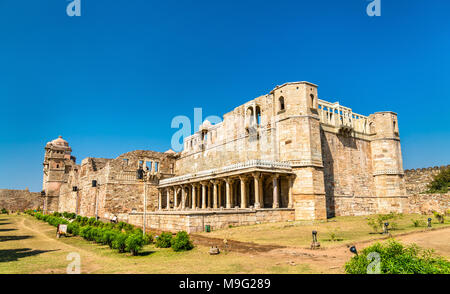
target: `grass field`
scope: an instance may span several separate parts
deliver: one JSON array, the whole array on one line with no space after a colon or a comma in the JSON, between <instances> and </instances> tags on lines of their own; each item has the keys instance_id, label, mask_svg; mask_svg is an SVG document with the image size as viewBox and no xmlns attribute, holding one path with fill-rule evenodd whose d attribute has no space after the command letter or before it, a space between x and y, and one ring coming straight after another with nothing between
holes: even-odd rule
<instances>
[{"instance_id":1,"label":"grass field","mask_svg":"<svg viewBox=\"0 0 450 294\"><path fill-rule=\"evenodd\" d=\"M318 231L318 241L325 247L333 247L357 241L382 238L386 236L382 234L380 229L378 234L368 224L367 218L372 218L375 216L347 216L345 217L337 217L326 221L314 222L307 222L303 221L276 223L261 224L248 226L236 227L218 230L210 233L201 233L201 235L225 239L230 239L245 242L253 242L259 244L272 244L299 247L306 247L310 246L312 239L312 230ZM396 223L396 229L390 231L393 237L407 232L424 230L429 217L433 218L432 224L433 228L437 228L450 226L450 222L448 216L444 224L438 223L432 216L428 216L416 214L408 214L404 215L398 215L394 220L387 220L391 223ZM414 227L413 220L422 220L423 225L419 227Z\"/></svg>"},{"instance_id":2,"label":"grass field","mask_svg":"<svg viewBox=\"0 0 450 294\"><path fill-rule=\"evenodd\" d=\"M0 274L11 273L66 273L66 268L70 262L65 259L70 252L78 252L81 257L81 273L181 273L201 273L208 274L221 273L225 274L230 273L313 273L319 271L306 264L294 266L283 264L276 265L270 257L235 253L231 252L214 256L208 255L209 247L196 246L192 251L176 253L171 249L160 249L150 245L146 246L141 256L131 256L127 254L120 254L106 246L97 245L86 241L78 237L55 239L56 229L48 224L38 221L30 216L0 215Z\"/></svg>"},{"instance_id":3,"label":"grass field","mask_svg":"<svg viewBox=\"0 0 450 294\"><path fill-rule=\"evenodd\" d=\"M55 228L28 215L0 215L0 274L11 273L66 273L66 269L70 262L66 258L69 253L76 252L81 256L81 273L122 273L126 274L145 273L175 274L192 273L214 274L271 273L343 273L343 265L351 256L344 244L351 242L383 237L378 234L370 234L371 229L367 224L365 217L342 217L324 222L312 224L297 222L276 223L226 229L201 235L255 243L285 245L289 247L263 252L249 250L245 252L230 252L212 256L208 254L209 247L197 244L192 251L177 253L170 249L160 249L150 245L146 246L140 256L131 256L127 254L120 254L106 246L91 243L78 237L55 238ZM414 242L418 240L427 248L439 248L440 254L449 256L450 229L408 235L408 242ZM393 231L394 235L424 229L414 227L411 220L419 218L426 219L426 216L406 215L396 220L399 230ZM327 249L316 251L304 249L310 245L312 229L319 230L319 240ZM335 232L336 237L342 241L329 241L331 232ZM448 222L444 224L433 223L433 227L450 227Z\"/></svg>"}]
</instances>

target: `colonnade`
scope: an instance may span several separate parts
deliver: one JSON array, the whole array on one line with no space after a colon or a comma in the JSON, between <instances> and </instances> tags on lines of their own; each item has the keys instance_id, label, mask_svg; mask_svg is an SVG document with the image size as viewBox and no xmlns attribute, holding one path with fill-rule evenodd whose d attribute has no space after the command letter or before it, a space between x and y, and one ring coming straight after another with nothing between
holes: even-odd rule
<instances>
[{"instance_id":1,"label":"colonnade","mask_svg":"<svg viewBox=\"0 0 450 294\"><path fill-rule=\"evenodd\" d=\"M284 203L284 207L293 208L292 186L294 178L291 174L266 173L254 172L252 173L211 179L194 182L172 185L158 188L158 210L195 210L228 209L237 208L244 209L253 208L257 209L261 208L280 208L281 178L287 179L288 203ZM272 202L268 207L265 207L264 195L265 189L263 183L271 180L272 191L270 191Z\"/></svg>"}]
</instances>

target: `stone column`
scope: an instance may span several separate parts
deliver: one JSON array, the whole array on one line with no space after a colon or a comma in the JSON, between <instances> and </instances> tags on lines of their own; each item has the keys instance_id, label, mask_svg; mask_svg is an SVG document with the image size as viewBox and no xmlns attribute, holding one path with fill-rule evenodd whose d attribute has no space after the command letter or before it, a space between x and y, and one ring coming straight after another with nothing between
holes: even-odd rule
<instances>
[{"instance_id":1,"label":"stone column","mask_svg":"<svg viewBox=\"0 0 450 294\"><path fill-rule=\"evenodd\" d=\"M289 175L288 178L288 188L289 194L288 192L289 199L288 208L293 208L294 206L293 201L292 184L293 186L294 177L293 175Z\"/></svg>"},{"instance_id":2,"label":"stone column","mask_svg":"<svg viewBox=\"0 0 450 294\"><path fill-rule=\"evenodd\" d=\"M260 182L261 174L259 173L253 173L254 181L254 189L255 193L254 198L254 205L255 209L257 209L261 207L260 202L261 197L260 196L261 191L260 190Z\"/></svg>"},{"instance_id":3,"label":"stone column","mask_svg":"<svg viewBox=\"0 0 450 294\"><path fill-rule=\"evenodd\" d=\"M260 208L263 208L264 206L264 195L263 184L264 178L262 174L261 175L261 176L259 180L259 191L260 199L259 197Z\"/></svg>"},{"instance_id":4,"label":"stone column","mask_svg":"<svg viewBox=\"0 0 450 294\"><path fill-rule=\"evenodd\" d=\"M240 179L241 195L241 209L243 209L247 208L247 203L246 182L247 181L246 177L240 176L239 179Z\"/></svg>"},{"instance_id":5,"label":"stone column","mask_svg":"<svg viewBox=\"0 0 450 294\"><path fill-rule=\"evenodd\" d=\"M273 208L279 208L279 192L278 181L279 175L274 175L272 179L273 179Z\"/></svg>"},{"instance_id":6,"label":"stone column","mask_svg":"<svg viewBox=\"0 0 450 294\"><path fill-rule=\"evenodd\" d=\"M206 183L202 182L204 183L201 183L202 187L202 204L201 208L204 209L206 209Z\"/></svg>"},{"instance_id":7,"label":"stone column","mask_svg":"<svg viewBox=\"0 0 450 294\"><path fill-rule=\"evenodd\" d=\"M232 181L229 179L225 179L226 189L226 208L229 209L231 208L231 189Z\"/></svg>"},{"instance_id":8,"label":"stone column","mask_svg":"<svg viewBox=\"0 0 450 294\"><path fill-rule=\"evenodd\" d=\"M177 195L178 193L178 189L177 187L173 187L174 197L174 210L177 210L178 208L178 199Z\"/></svg>"},{"instance_id":9,"label":"stone column","mask_svg":"<svg viewBox=\"0 0 450 294\"><path fill-rule=\"evenodd\" d=\"M218 208L218 181L216 180L212 181L211 181L213 185L213 208L216 209Z\"/></svg>"},{"instance_id":10,"label":"stone column","mask_svg":"<svg viewBox=\"0 0 450 294\"><path fill-rule=\"evenodd\" d=\"M184 186L182 186L181 189L182 194L181 195L181 209L184 210L185 210L186 200L186 191Z\"/></svg>"},{"instance_id":11,"label":"stone column","mask_svg":"<svg viewBox=\"0 0 450 294\"><path fill-rule=\"evenodd\" d=\"M167 198L167 204L166 206L167 210L170 210L170 189L168 188L166 188Z\"/></svg>"},{"instance_id":12,"label":"stone column","mask_svg":"<svg viewBox=\"0 0 450 294\"><path fill-rule=\"evenodd\" d=\"M162 193L160 189L158 189L158 210L162 210Z\"/></svg>"},{"instance_id":13,"label":"stone column","mask_svg":"<svg viewBox=\"0 0 450 294\"><path fill-rule=\"evenodd\" d=\"M212 187L211 183L208 183L208 195L207 208L212 208Z\"/></svg>"},{"instance_id":14,"label":"stone column","mask_svg":"<svg viewBox=\"0 0 450 294\"><path fill-rule=\"evenodd\" d=\"M192 209L196 209L196 189L195 184L192 184L192 190L191 194L192 200Z\"/></svg>"},{"instance_id":15,"label":"stone column","mask_svg":"<svg viewBox=\"0 0 450 294\"><path fill-rule=\"evenodd\" d=\"M224 184L220 181L218 181L218 208L222 207L222 184Z\"/></svg>"}]
</instances>

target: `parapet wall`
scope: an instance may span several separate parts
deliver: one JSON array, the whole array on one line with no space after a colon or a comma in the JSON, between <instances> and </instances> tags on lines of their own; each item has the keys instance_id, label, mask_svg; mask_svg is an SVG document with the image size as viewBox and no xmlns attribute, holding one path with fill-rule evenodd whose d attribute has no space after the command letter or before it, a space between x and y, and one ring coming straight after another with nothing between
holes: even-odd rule
<instances>
[{"instance_id":1,"label":"parapet wall","mask_svg":"<svg viewBox=\"0 0 450 294\"><path fill-rule=\"evenodd\" d=\"M421 168L415 169L405 170L405 182L406 186L407 194L412 195L422 193L427 191L427 187L429 183L433 180L433 176L437 175L440 171L446 168L450 168L450 164L446 166L442 166L438 167L438 166L426 168Z\"/></svg>"},{"instance_id":2,"label":"parapet wall","mask_svg":"<svg viewBox=\"0 0 450 294\"><path fill-rule=\"evenodd\" d=\"M9 211L23 211L29 209L35 209L43 207L43 199L39 193L35 192L31 192L27 190L16 190L0 189L0 209L5 208Z\"/></svg>"}]
</instances>

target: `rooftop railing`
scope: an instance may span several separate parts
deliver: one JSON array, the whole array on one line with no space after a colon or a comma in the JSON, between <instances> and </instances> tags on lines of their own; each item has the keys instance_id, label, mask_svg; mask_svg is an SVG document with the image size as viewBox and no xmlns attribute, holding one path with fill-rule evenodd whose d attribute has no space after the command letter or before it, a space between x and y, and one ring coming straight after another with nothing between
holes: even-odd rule
<instances>
[{"instance_id":1,"label":"rooftop railing","mask_svg":"<svg viewBox=\"0 0 450 294\"><path fill-rule=\"evenodd\" d=\"M332 103L322 100L318 100L319 108L319 112L320 122L324 124L334 126L340 129L343 128L351 129L357 132L365 134L370 134L369 124L368 117L359 114L353 113L351 109L347 107L340 105L339 102Z\"/></svg>"}]
</instances>

